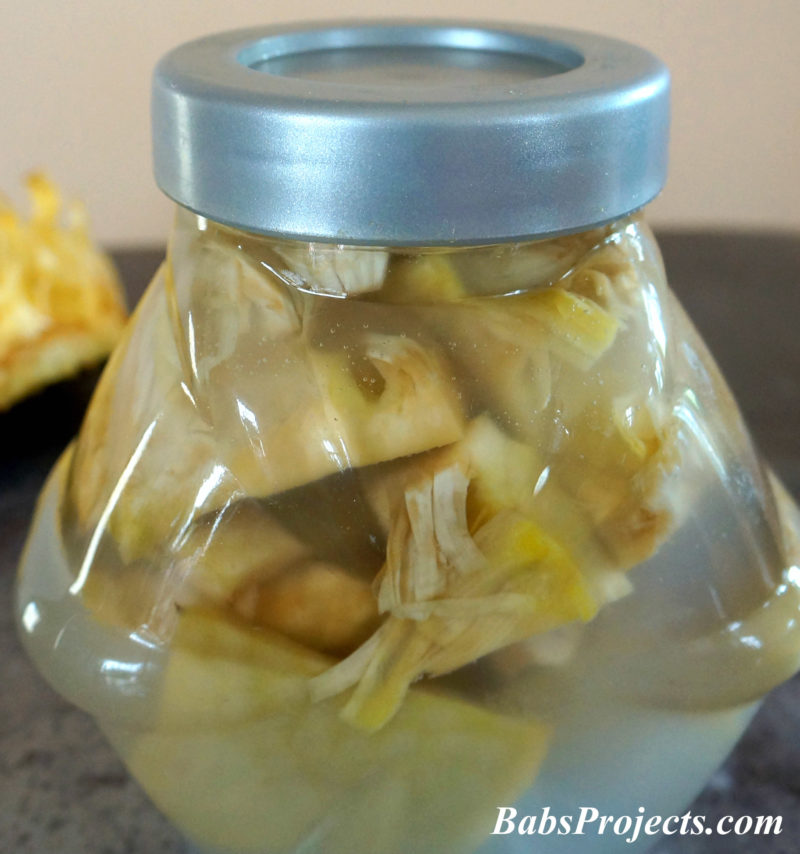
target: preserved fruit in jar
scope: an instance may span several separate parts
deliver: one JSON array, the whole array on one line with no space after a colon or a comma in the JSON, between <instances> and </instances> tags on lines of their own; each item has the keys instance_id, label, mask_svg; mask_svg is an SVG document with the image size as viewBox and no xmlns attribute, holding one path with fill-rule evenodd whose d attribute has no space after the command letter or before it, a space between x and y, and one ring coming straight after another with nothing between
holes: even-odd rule
<instances>
[{"instance_id":1,"label":"preserved fruit in jar","mask_svg":"<svg viewBox=\"0 0 800 854\"><path fill-rule=\"evenodd\" d=\"M569 812L588 802L602 812L676 811L732 745L757 699L797 670L800 656L797 508L757 458L732 398L707 351L667 286L655 242L631 200L604 217L589 216L590 195L564 199L573 227L558 227L559 207L498 240L502 217L487 210L484 240L469 232L472 208L462 210L463 239L413 231L423 199L399 211L394 224L409 233L328 235L282 229L248 218L250 197L230 191L237 217L196 202L208 188L200 175L179 207L167 257L106 369L76 443L61 458L45 488L23 562L18 590L21 627L28 649L49 681L92 715L155 803L191 839L210 852L452 852L476 849L491 833L501 804ZM465 31L434 27L352 27L366 52L342 62L299 50L326 30L237 38L239 61L290 88L322 76L333 91L376 61L391 103L395 79L431 72L433 88L417 97L437 115L461 116L466 96L458 87L450 115L440 104L443 71L460 68L445 46L415 39ZM484 88L519 73L522 46L512 39L503 65L495 54L513 34L485 29L492 37L475 62ZM197 111L179 53L161 72ZM562 49L563 72L524 72L538 82L579 69ZM295 58L267 50L279 38L298 38ZM374 227L375 201L366 187L361 225ZM388 32L397 43L383 64L372 55ZM217 41L189 45L189 71ZM643 78L653 99L663 74L655 63ZM625 179L640 193L651 193L649 174ZM167 126L172 93L165 94L156 128ZM527 46L532 53L551 43L539 32ZM169 185L171 165L159 149L163 183ZM480 850L513 850L502 836ZM547 840L558 851L580 840Z\"/></svg>"}]
</instances>

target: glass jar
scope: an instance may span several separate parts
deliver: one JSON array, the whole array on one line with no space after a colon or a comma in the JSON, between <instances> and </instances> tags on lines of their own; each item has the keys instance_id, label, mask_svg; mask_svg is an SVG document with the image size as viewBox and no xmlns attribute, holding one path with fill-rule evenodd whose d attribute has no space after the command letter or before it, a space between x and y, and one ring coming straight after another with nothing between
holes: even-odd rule
<instances>
[{"instance_id":1,"label":"glass jar","mask_svg":"<svg viewBox=\"0 0 800 854\"><path fill-rule=\"evenodd\" d=\"M205 852L527 852L531 842L511 828L513 815L579 817L582 807L613 816L677 814L729 750L762 695L795 672L800 661L798 510L758 459L724 380L665 282L659 252L640 212L665 180L668 78L663 66L643 50L612 40L568 31L431 23L264 29L217 35L176 49L157 68L153 103L156 176L178 207L167 256L105 371L77 440L64 454L44 488L17 583L20 631L29 652L53 686L92 714L155 804ZM619 835L597 833L588 813L584 836L554 833L537 838L537 851L617 851Z\"/></svg>"}]
</instances>

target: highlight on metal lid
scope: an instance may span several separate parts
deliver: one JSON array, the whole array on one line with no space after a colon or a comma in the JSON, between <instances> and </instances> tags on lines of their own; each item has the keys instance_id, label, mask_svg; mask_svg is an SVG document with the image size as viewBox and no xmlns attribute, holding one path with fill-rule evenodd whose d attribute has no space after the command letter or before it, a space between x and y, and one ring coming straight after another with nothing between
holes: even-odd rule
<instances>
[{"instance_id":1,"label":"highlight on metal lid","mask_svg":"<svg viewBox=\"0 0 800 854\"><path fill-rule=\"evenodd\" d=\"M648 51L621 41L584 32L551 28L443 21L382 21L266 27L217 34L182 45L166 55L155 69L152 100L154 165L157 184L176 202L214 220L251 231L305 240L402 246L494 243L568 232L607 222L641 207L658 194L665 180L669 126L669 75L664 65Z\"/></svg>"}]
</instances>

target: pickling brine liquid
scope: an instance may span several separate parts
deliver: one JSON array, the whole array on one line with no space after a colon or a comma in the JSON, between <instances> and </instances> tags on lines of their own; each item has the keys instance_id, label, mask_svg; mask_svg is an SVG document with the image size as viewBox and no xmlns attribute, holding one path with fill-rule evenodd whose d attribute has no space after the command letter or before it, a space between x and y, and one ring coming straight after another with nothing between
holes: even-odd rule
<instances>
[{"instance_id":1,"label":"pickling brine liquid","mask_svg":"<svg viewBox=\"0 0 800 854\"><path fill-rule=\"evenodd\" d=\"M41 670L60 691L91 713L157 806L203 850L222 853L528 851L533 840L513 834L489 838L502 805L526 814L574 815L584 805L610 816L680 812L729 750L760 697L797 670L800 658L797 508L757 461L735 405L709 356L664 283L654 244L637 219L571 237L511 246L404 252L284 243L233 231L182 212L168 257L103 378L77 443L64 455L47 484L23 561L18 591L21 634ZM537 851L617 851L619 838L535 836Z\"/></svg>"}]
</instances>

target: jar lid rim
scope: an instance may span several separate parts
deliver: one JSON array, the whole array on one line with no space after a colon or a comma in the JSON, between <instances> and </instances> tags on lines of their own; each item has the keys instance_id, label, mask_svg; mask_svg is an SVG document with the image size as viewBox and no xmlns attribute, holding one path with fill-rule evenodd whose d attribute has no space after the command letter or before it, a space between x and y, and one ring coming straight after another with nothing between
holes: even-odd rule
<instances>
[{"instance_id":1,"label":"jar lid rim","mask_svg":"<svg viewBox=\"0 0 800 854\"><path fill-rule=\"evenodd\" d=\"M261 27L216 34L184 44L167 54L155 69L152 97L154 166L157 184L175 201L206 217L251 231L322 241L392 245L431 245L500 242L576 230L609 221L643 206L659 192L665 180L669 123L669 76L664 65L649 52L625 42L581 31L480 22L382 20Z\"/></svg>"}]
</instances>

